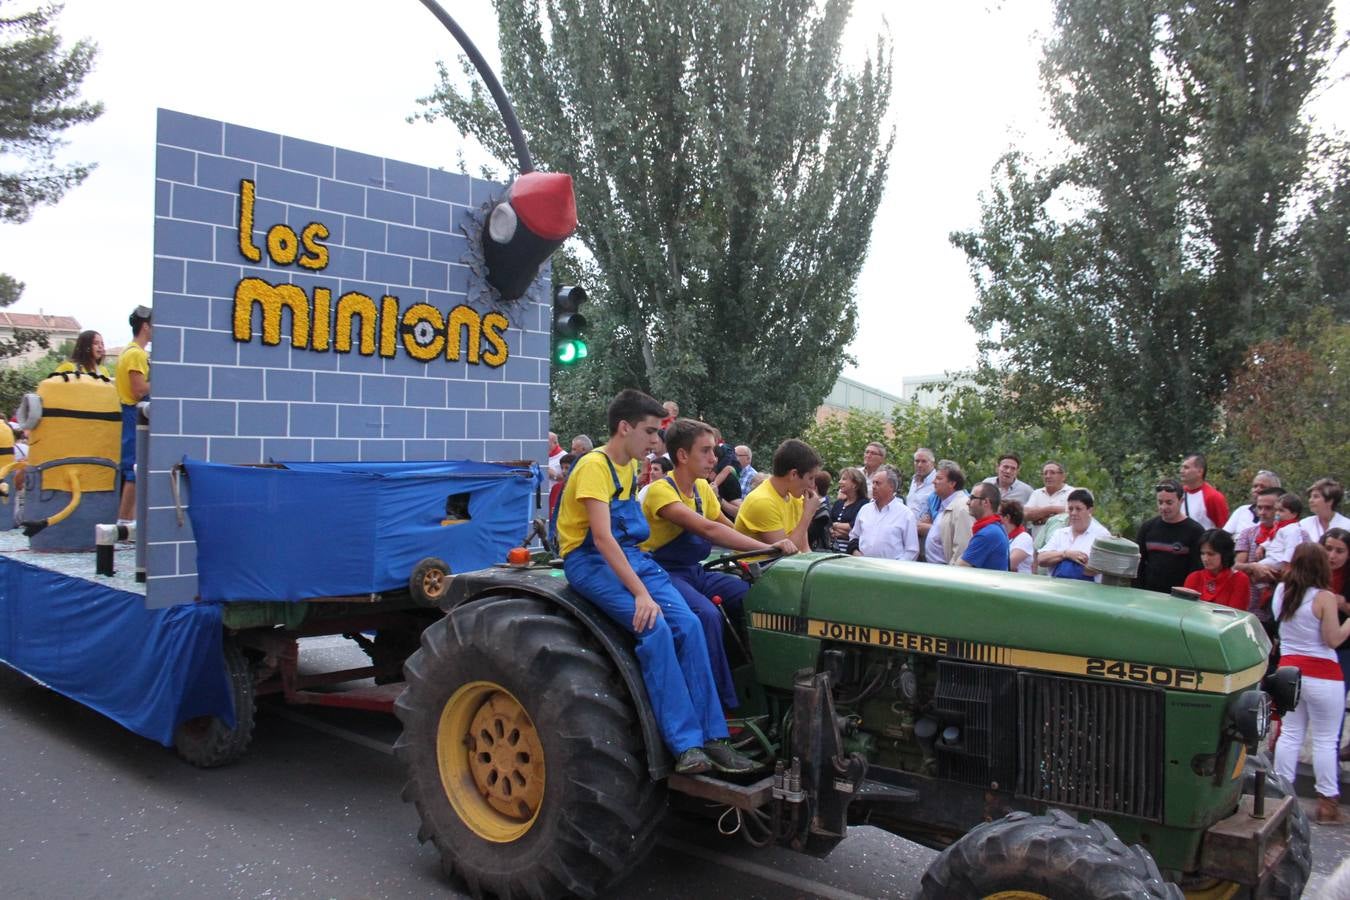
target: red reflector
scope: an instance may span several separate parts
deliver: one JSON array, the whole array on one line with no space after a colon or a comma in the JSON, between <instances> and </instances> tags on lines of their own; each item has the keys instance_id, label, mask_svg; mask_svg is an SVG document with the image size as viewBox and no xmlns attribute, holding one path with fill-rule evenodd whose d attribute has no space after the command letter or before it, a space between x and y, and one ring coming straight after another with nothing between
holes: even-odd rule
<instances>
[{"instance_id":1,"label":"red reflector","mask_svg":"<svg viewBox=\"0 0 1350 900\"><path fill-rule=\"evenodd\" d=\"M510 187L510 203L522 223L535 235L546 240L563 240L570 236L577 228L577 213L571 176L563 173L530 172L517 178Z\"/></svg>"},{"instance_id":2,"label":"red reflector","mask_svg":"<svg viewBox=\"0 0 1350 900\"><path fill-rule=\"evenodd\" d=\"M508 552L507 561L509 565L516 566L524 566L530 564L530 553L528 549L524 547L515 547Z\"/></svg>"}]
</instances>

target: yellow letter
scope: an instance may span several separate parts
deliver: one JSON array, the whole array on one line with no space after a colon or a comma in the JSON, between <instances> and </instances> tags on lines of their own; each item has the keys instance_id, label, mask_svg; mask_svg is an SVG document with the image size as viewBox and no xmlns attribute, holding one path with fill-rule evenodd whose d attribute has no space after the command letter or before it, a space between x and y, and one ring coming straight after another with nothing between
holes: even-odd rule
<instances>
[{"instance_id":1,"label":"yellow letter","mask_svg":"<svg viewBox=\"0 0 1350 900\"><path fill-rule=\"evenodd\" d=\"M311 349L318 351L325 351L329 349L331 319L331 289L316 286L313 290L313 337Z\"/></svg>"},{"instance_id":2,"label":"yellow letter","mask_svg":"<svg viewBox=\"0 0 1350 900\"><path fill-rule=\"evenodd\" d=\"M248 342L251 338L251 321L253 304L257 303L262 308L262 344L275 345L280 343L282 307L290 309L292 320L291 342L293 347L304 348L308 345L310 320L308 298L299 286L288 284L273 286L258 277L243 278L236 286L233 314L234 337L237 341Z\"/></svg>"},{"instance_id":3,"label":"yellow letter","mask_svg":"<svg viewBox=\"0 0 1350 900\"><path fill-rule=\"evenodd\" d=\"M306 253L299 258L298 262L299 266L312 270L321 270L327 266L329 261L329 252L327 247L318 241L329 238L329 231L326 226L318 222L311 222L301 232L301 239Z\"/></svg>"},{"instance_id":4,"label":"yellow letter","mask_svg":"<svg viewBox=\"0 0 1350 900\"><path fill-rule=\"evenodd\" d=\"M502 332L509 327L509 320L499 312L493 311L483 317L483 336L492 348L482 356L483 362L493 368L500 367L507 361L509 354L507 343Z\"/></svg>"},{"instance_id":5,"label":"yellow letter","mask_svg":"<svg viewBox=\"0 0 1350 900\"><path fill-rule=\"evenodd\" d=\"M403 313L402 320L402 341L407 354L418 361L428 362L438 357L444 346L444 320L438 308L426 303L416 303Z\"/></svg>"},{"instance_id":6,"label":"yellow letter","mask_svg":"<svg viewBox=\"0 0 1350 900\"><path fill-rule=\"evenodd\" d=\"M289 265L294 262L298 253L298 240L294 230L284 224L278 224L271 227L267 234L267 243L269 255L274 263L278 265Z\"/></svg>"},{"instance_id":7,"label":"yellow letter","mask_svg":"<svg viewBox=\"0 0 1350 900\"><path fill-rule=\"evenodd\" d=\"M386 295L382 299L382 306L380 326L380 356L391 359L396 353L396 344L398 328L398 297Z\"/></svg>"},{"instance_id":8,"label":"yellow letter","mask_svg":"<svg viewBox=\"0 0 1350 900\"><path fill-rule=\"evenodd\" d=\"M376 308L372 297L353 291L343 294L338 301L334 349L338 352L350 352L352 348L352 318L357 315L361 316L359 353L364 356L372 356L375 352Z\"/></svg>"},{"instance_id":9,"label":"yellow letter","mask_svg":"<svg viewBox=\"0 0 1350 900\"><path fill-rule=\"evenodd\" d=\"M451 361L459 361L461 357L461 346L466 350L469 363L479 364L481 321L479 314L468 305L458 305L451 310L447 327L447 343L446 358ZM461 328L468 328L467 340L461 342Z\"/></svg>"},{"instance_id":10,"label":"yellow letter","mask_svg":"<svg viewBox=\"0 0 1350 900\"><path fill-rule=\"evenodd\" d=\"M261 261L261 250L252 242L252 233L254 216L255 188L254 181L247 179L242 179L240 183L240 208L238 228L238 242L240 251L243 256L253 262Z\"/></svg>"}]
</instances>

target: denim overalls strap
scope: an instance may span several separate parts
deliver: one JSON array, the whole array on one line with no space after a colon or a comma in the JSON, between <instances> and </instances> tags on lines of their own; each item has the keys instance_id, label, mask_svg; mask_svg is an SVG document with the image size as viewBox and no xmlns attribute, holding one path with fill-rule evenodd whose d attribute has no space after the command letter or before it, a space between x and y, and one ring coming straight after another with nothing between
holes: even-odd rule
<instances>
[{"instance_id":1,"label":"denim overalls strap","mask_svg":"<svg viewBox=\"0 0 1350 900\"><path fill-rule=\"evenodd\" d=\"M601 454L609 468L614 489L610 503L610 529L615 539L626 552L638 552L638 545L650 536L650 530L640 504L637 500L637 477L633 474L628 499L620 499L622 488L614 462L600 450L592 451ZM589 529L579 549L594 549L593 537Z\"/></svg>"},{"instance_id":2,"label":"denim overalls strap","mask_svg":"<svg viewBox=\"0 0 1350 900\"><path fill-rule=\"evenodd\" d=\"M707 539L688 530L681 530L680 535L651 553L653 559L668 569L674 569L698 565L711 553L712 545ZM695 481L693 494L696 513L703 517L703 506L700 492ZM670 476L666 476L663 480L670 484L678 496L682 496L681 491Z\"/></svg>"}]
</instances>

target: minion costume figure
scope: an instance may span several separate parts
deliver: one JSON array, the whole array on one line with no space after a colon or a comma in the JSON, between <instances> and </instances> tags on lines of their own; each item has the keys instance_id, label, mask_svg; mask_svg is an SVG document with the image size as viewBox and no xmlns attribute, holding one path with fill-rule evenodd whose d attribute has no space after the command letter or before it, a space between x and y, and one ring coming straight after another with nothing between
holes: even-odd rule
<instances>
[{"instance_id":1,"label":"minion costume figure","mask_svg":"<svg viewBox=\"0 0 1350 900\"><path fill-rule=\"evenodd\" d=\"M723 639L723 618L712 598L717 597L730 617L740 618L748 583L730 574L706 572L701 565L716 544L736 551L781 550L785 555L797 552L796 546L786 538L770 544L737 532L721 510L717 492L708 481L716 461L714 428L700 421L684 418L675 420L666 430L666 446L675 470L649 486L642 507L651 535L641 546L666 572L702 626L719 698L726 709L735 709L739 703Z\"/></svg>"},{"instance_id":2,"label":"minion costume figure","mask_svg":"<svg viewBox=\"0 0 1350 900\"><path fill-rule=\"evenodd\" d=\"M653 710L666 745L676 759L675 772L694 775L712 770L732 774L754 771L758 764L736 751L725 741L729 734L714 681L701 625L663 568L639 547L649 536L648 523L637 500L638 463L655 445L664 409L656 400L638 390L628 389L617 394L606 413L611 436L607 444L580 457L569 474L559 502L557 532L566 576L572 588L636 638L636 654Z\"/></svg>"}]
</instances>

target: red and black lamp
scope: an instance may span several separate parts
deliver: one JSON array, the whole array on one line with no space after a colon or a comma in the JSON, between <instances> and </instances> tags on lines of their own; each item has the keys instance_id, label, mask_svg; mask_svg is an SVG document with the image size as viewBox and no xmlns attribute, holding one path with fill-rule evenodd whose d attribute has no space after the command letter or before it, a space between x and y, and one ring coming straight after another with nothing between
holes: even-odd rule
<instances>
[{"instance_id":1,"label":"red and black lamp","mask_svg":"<svg viewBox=\"0 0 1350 900\"><path fill-rule=\"evenodd\" d=\"M539 268L563 242L575 232L577 226L576 205L571 176L563 173L544 173L535 171L528 147L510 102L492 70L468 37L436 0L420 0L456 39L483 78L501 113L517 156L520 174L508 187L504 196L489 209L482 237L482 248L487 270L486 279L506 301L516 300L524 294L537 277Z\"/></svg>"}]
</instances>

